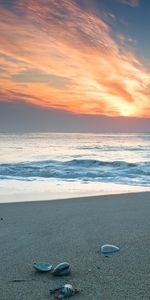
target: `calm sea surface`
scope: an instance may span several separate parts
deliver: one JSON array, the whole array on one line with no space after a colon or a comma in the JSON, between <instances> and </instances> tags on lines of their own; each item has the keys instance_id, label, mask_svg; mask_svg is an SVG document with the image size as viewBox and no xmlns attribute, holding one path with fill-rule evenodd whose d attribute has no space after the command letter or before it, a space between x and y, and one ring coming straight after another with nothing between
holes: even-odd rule
<instances>
[{"instance_id":1,"label":"calm sea surface","mask_svg":"<svg viewBox=\"0 0 150 300\"><path fill-rule=\"evenodd\" d=\"M0 134L0 202L39 200L65 198L80 196L124 192L150 190L150 134L118 134L96 134L64 133L26 133L22 134Z\"/></svg>"}]
</instances>

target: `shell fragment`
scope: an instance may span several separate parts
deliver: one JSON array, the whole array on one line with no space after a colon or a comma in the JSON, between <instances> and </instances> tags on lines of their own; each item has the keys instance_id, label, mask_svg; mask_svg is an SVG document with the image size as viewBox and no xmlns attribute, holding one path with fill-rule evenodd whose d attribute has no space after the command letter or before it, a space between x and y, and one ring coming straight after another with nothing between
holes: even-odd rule
<instances>
[{"instance_id":1,"label":"shell fragment","mask_svg":"<svg viewBox=\"0 0 150 300\"><path fill-rule=\"evenodd\" d=\"M75 294L80 292L80 289L76 288L74 289L72 285L70 284L65 284L65 285L59 288L53 289L50 290L50 293L53 294L55 299L61 299L70 297L74 295Z\"/></svg>"}]
</instances>

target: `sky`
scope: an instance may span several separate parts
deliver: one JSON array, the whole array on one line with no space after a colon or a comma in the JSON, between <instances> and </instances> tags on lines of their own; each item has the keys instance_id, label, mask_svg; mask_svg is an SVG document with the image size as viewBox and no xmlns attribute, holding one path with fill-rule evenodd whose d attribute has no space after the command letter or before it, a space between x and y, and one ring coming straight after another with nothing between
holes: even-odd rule
<instances>
[{"instance_id":1,"label":"sky","mask_svg":"<svg viewBox=\"0 0 150 300\"><path fill-rule=\"evenodd\" d=\"M75 131L115 131L119 130L126 131L149 131L150 125L150 41L149 37L150 19L150 1L144 0L0 0L0 131L21 129L28 130Z\"/></svg>"}]
</instances>

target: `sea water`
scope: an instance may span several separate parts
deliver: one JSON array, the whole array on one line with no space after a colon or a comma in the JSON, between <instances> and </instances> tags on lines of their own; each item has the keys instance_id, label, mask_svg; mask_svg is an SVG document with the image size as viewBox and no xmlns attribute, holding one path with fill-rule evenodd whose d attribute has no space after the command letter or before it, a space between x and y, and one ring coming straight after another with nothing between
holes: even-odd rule
<instances>
[{"instance_id":1,"label":"sea water","mask_svg":"<svg viewBox=\"0 0 150 300\"><path fill-rule=\"evenodd\" d=\"M126 133L110 134L74 133L16 133L12 134L4 133L0 135L0 202L40 200L66 198L92 195L116 193L135 191L143 191L150 190L150 133Z\"/></svg>"}]
</instances>

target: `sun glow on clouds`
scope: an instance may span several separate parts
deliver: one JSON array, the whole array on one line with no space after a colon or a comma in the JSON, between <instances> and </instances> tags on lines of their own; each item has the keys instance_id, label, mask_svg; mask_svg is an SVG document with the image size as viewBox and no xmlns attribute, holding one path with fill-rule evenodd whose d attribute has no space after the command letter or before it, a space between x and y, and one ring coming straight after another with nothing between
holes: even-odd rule
<instances>
[{"instance_id":1,"label":"sun glow on clouds","mask_svg":"<svg viewBox=\"0 0 150 300\"><path fill-rule=\"evenodd\" d=\"M92 14L88 11L82 10L73 0L66 0L62 1L58 0L17 0L12 3L11 7L5 6L5 1L1 1L0 7L1 11L0 27L2 33L0 37L0 75L1 79L0 88L2 95L2 100L14 101L18 100L26 101L44 107L63 108L76 113L103 114L113 116L121 115L124 116L130 116L149 117L150 95L150 72L145 69L134 53L129 52L128 48L113 39L111 35L111 28L101 19Z\"/></svg>"}]
</instances>

